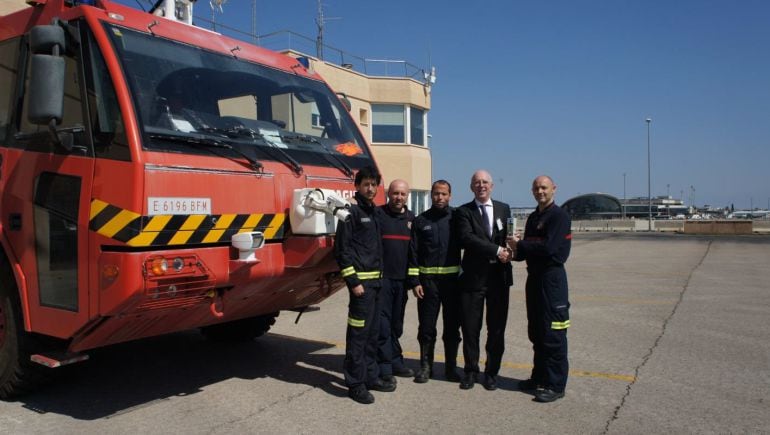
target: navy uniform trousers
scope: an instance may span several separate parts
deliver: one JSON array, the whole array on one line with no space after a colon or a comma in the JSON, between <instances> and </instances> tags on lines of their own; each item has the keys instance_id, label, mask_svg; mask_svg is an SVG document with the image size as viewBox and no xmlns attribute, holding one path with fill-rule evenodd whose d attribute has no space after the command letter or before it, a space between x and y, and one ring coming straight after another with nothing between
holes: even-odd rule
<instances>
[{"instance_id":1,"label":"navy uniform trousers","mask_svg":"<svg viewBox=\"0 0 770 435\"><path fill-rule=\"evenodd\" d=\"M528 276L525 288L529 338L533 345L534 354L533 367L531 378L535 383L558 392L564 392L566 385L569 367L567 355L567 329L569 325L569 309L567 280L565 268L561 265L547 267L541 270L534 270L528 267Z\"/></svg>"},{"instance_id":2,"label":"navy uniform trousers","mask_svg":"<svg viewBox=\"0 0 770 435\"><path fill-rule=\"evenodd\" d=\"M380 293L380 313L381 311L379 330L380 330L378 343L379 347L378 359L380 363L379 368L381 376L389 376L393 374L393 369L400 370L404 369L403 353L399 340L403 333L403 324L408 296L405 287L405 280L383 278Z\"/></svg>"},{"instance_id":3,"label":"navy uniform trousers","mask_svg":"<svg viewBox=\"0 0 770 435\"><path fill-rule=\"evenodd\" d=\"M379 305L380 279L374 280L361 281L365 291L362 296L355 296L349 291L349 303L348 322L346 336L346 353L343 368L346 386L350 388L363 384L371 384L379 378L379 368L376 361L378 343L380 310Z\"/></svg>"},{"instance_id":4,"label":"navy uniform trousers","mask_svg":"<svg viewBox=\"0 0 770 435\"><path fill-rule=\"evenodd\" d=\"M462 310L457 275L443 275L421 276L420 280L422 284L424 295L422 299L418 299L418 307L419 325L417 338L419 343L431 344L436 342L437 334L437 322L440 310L442 314L443 324L443 332L442 339L444 343L445 353L448 353L447 358L456 357L457 347L461 340L460 329Z\"/></svg>"}]
</instances>

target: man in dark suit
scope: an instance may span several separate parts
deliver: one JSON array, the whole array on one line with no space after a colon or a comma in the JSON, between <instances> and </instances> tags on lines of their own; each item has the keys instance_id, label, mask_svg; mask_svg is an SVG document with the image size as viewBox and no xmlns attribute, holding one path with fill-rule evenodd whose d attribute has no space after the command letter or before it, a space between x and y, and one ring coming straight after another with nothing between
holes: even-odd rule
<instances>
[{"instance_id":1,"label":"man in dark suit","mask_svg":"<svg viewBox=\"0 0 770 435\"><path fill-rule=\"evenodd\" d=\"M485 304L487 309L486 322L488 333L486 345L487 358L483 386L489 391L497 389L496 378L499 371L504 350L504 338L509 302L509 289L512 284L511 250L507 248L506 241L510 208L507 204L490 199L493 188L492 176L486 171L480 170L473 174L470 187L475 196L474 200L459 207L456 211L456 233L464 250L460 280L460 287L462 291L462 319L463 351L465 363L465 374L460 385L460 389L470 389L475 385L479 371L479 340Z\"/></svg>"}]
</instances>

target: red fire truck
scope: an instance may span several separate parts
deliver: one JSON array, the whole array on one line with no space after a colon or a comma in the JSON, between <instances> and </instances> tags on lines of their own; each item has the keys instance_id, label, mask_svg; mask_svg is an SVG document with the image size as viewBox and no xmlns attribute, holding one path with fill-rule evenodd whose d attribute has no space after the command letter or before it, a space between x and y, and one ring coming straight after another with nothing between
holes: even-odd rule
<instances>
[{"instance_id":1,"label":"red fire truck","mask_svg":"<svg viewBox=\"0 0 770 435\"><path fill-rule=\"evenodd\" d=\"M51 368L87 358L87 350L111 344L199 327L206 336L221 338L252 338L266 333L281 310L300 310L328 298L342 283L331 253L336 220L346 218L355 170L375 163L366 142L350 116L348 99L334 93L305 60L282 55L191 25L191 2L169 0L151 14L102 0L31 0L30 7L0 18L0 399L27 391Z\"/></svg>"}]
</instances>

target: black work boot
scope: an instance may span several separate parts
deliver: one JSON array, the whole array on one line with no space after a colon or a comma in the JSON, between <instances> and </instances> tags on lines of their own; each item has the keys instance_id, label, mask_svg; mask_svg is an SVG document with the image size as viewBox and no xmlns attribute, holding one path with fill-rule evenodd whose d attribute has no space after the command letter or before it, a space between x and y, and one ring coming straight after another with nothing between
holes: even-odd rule
<instances>
[{"instance_id":1,"label":"black work boot","mask_svg":"<svg viewBox=\"0 0 770 435\"><path fill-rule=\"evenodd\" d=\"M456 360L458 351L458 347L459 343L449 344L445 344L445 377L447 381L454 382L460 382L461 378L456 371Z\"/></svg>"},{"instance_id":2,"label":"black work boot","mask_svg":"<svg viewBox=\"0 0 770 435\"><path fill-rule=\"evenodd\" d=\"M414 383L427 383L432 374L433 348L432 343L420 343L420 368L417 372L414 379Z\"/></svg>"}]
</instances>

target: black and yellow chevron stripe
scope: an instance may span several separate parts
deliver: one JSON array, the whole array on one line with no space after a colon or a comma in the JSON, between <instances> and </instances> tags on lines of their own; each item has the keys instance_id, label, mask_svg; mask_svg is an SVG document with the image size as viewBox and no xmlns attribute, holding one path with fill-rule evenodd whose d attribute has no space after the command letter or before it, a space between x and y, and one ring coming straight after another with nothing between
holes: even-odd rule
<instances>
[{"instance_id":1,"label":"black and yellow chevron stripe","mask_svg":"<svg viewBox=\"0 0 770 435\"><path fill-rule=\"evenodd\" d=\"M229 242L232 235L241 232L260 231L264 233L266 240L283 239L286 214L231 214L209 215L164 215L144 216L94 198L91 203L89 225L90 229L104 236L123 242L132 247L208 244L220 242Z\"/></svg>"}]
</instances>

